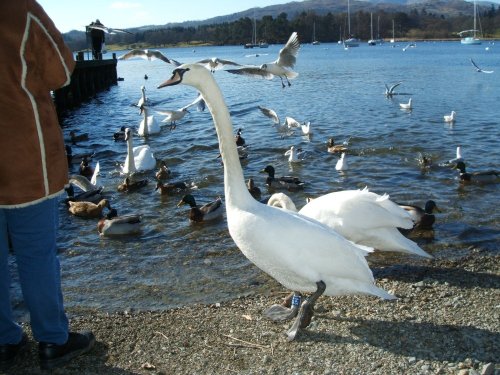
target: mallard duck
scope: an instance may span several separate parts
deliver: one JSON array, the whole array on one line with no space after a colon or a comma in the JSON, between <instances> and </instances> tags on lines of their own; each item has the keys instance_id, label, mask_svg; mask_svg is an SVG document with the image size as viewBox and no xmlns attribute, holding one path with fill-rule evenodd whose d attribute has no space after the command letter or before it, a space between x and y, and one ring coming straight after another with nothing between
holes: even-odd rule
<instances>
[{"instance_id":1,"label":"mallard duck","mask_svg":"<svg viewBox=\"0 0 500 375\"><path fill-rule=\"evenodd\" d=\"M71 201L88 201L94 203L98 203L102 198L103 200L102 194L104 187L102 186L98 186L89 181L86 177L79 175L71 175L69 179L69 183L65 190L66 190L68 196L65 200L65 204ZM83 192L75 194L74 186L77 186Z\"/></svg>"},{"instance_id":2,"label":"mallard duck","mask_svg":"<svg viewBox=\"0 0 500 375\"><path fill-rule=\"evenodd\" d=\"M141 232L142 216L137 214L131 214L129 215L125 215L119 216L109 215L105 218L100 219L97 225L98 232L102 236L113 236L128 235L137 234Z\"/></svg>"},{"instance_id":3,"label":"mallard duck","mask_svg":"<svg viewBox=\"0 0 500 375\"><path fill-rule=\"evenodd\" d=\"M239 146L244 146L246 142L245 143L245 139L241 136L242 129L240 128L239 128L235 136L236 145Z\"/></svg>"},{"instance_id":4,"label":"mallard duck","mask_svg":"<svg viewBox=\"0 0 500 375\"><path fill-rule=\"evenodd\" d=\"M327 151L330 153L338 153L347 152L347 148L345 144L343 144L335 145L335 143L334 138L329 138L327 142Z\"/></svg>"},{"instance_id":5,"label":"mallard duck","mask_svg":"<svg viewBox=\"0 0 500 375\"><path fill-rule=\"evenodd\" d=\"M155 175L156 179L160 181L168 178L171 174L171 172L164 161L162 161L159 169L156 173Z\"/></svg>"},{"instance_id":6,"label":"mallard duck","mask_svg":"<svg viewBox=\"0 0 500 375\"><path fill-rule=\"evenodd\" d=\"M399 105L401 109L406 110L412 110L412 98L410 98L408 102L409 103L400 103Z\"/></svg>"},{"instance_id":7,"label":"mallard duck","mask_svg":"<svg viewBox=\"0 0 500 375\"><path fill-rule=\"evenodd\" d=\"M269 173L266 179L266 185L270 188L285 188L288 190L295 190L302 189L305 183L297 177L293 176L287 176L275 177L275 170L273 166L267 165L261 172Z\"/></svg>"},{"instance_id":8,"label":"mallard duck","mask_svg":"<svg viewBox=\"0 0 500 375\"><path fill-rule=\"evenodd\" d=\"M186 194L188 195L184 195L177 205L177 207L187 204L191 207L189 217L191 221L196 222L208 221L220 218L222 216L224 209L223 211L222 201L220 197L215 200L204 205L200 207L197 206L195 199L191 194Z\"/></svg>"},{"instance_id":9,"label":"mallard duck","mask_svg":"<svg viewBox=\"0 0 500 375\"><path fill-rule=\"evenodd\" d=\"M139 126L138 134L145 137L156 134L160 133L161 128L157 120L154 116L149 114L148 106L142 105L140 107L140 112L143 116Z\"/></svg>"},{"instance_id":10,"label":"mallard duck","mask_svg":"<svg viewBox=\"0 0 500 375\"><path fill-rule=\"evenodd\" d=\"M126 135L125 139L127 142L127 155L121 171L125 174L131 174L136 172L147 171L151 170L156 168L156 160L154 157L153 153L148 145L144 145L133 147L133 140L132 133L129 127L125 129Z\"/></svg>"},{"instance_id":11,"label":"mallard duck","mask_svg":"<svg viewBox=\"0 0 500 375\"><path fill-rule=\"evenodd\" d=\"M125 140L125 126L122 126L119 131L115 132L113 135L114 140L116 141L120 141Z\"/></svg>"},{"instance_id":12,"label":"mallard duck","mask_svg":"<svg viewBox=\"0 0 500 375\"><path fill-rule=\"evenodd\" d=\"M82 159L86 158L86 159L90 160L95 156L95 152L73 154L73 151L70 145L65 145L66 155L68 163L69 168L73 164L80 164Z\"/></svg>"},{"instance_id":13,"label":"mallard duck","mask_svg":"<svg viewBox=\"0 0 500 375\"><path fill-rule=\"evenodd\" d=\"M83 158L81 161L79 168L79 174L85 177L90 180L93 177L94 173L94 169L89 165L89 161L87 158Z\"/></svg>"},{"instance_id":14,"label":"mallard duck","mask_svg":"<svg viewBox=\"0 0 500 375\"><path fill-rule=\"evenodd\" d=\"M70 131L69 136L70 134L70 139L73 144L84 141L88 141L89 138L88 133L76 134L76 132L74 131Z\"/></svg>"},{"instance_id":15,"label":"mallard duck","mask_svg":"<svg viewBox=\"0 0 500 375\"><path fill-rule=\"evenodd\" d=\"M172 182L164 184L159 181L158 180L155 190L159 190L162 195L175 193L178 192L188 189L188 186L183 182Z\"/></svg>"},{"instance_id":16,"label":"mallard duck","mask_svg":"<svg viewBox=\"0 0 500 375\"><path fill-rule=\"evenodd\" d=\"M227 221L229 232L235 243L245 256L257 266L290 290L301 292L314 292L300 307L297 318L287 333L288 340L294 340L300 329L306 327L308 318L314 312L314 304L321 295L369 294L388 299L394 299L394 296L375 286L373 275L365 258L368 249L360 247L347 240L329 227L302 215L261 204L250 195L246 186L234 139L230 114L219 88L212 74L205 68L195 64L185 64L174 70L171 78L158 86L158 88L176 85L180 83L195 87L203 96L212 115L220 146L224 168L224 183Z\"/></svg>"},{"instance_id":17,"label":"mallard duck","mask_svg":"<svg viewBox=\"0 0 500 375\"><path fill-rule=\"evenodd\" d=\"M110 208L108 200L103 199L97 204L91 202L79 201L68 201L69 209L68 207L69 212L76 216L86 218L98 218L102 217L102 213L104 208Z\"/></svg>"},{"instance_id":18,"label":"mallard duck","mask_svg":"<svg viewBox=\"0 0 500 375\"><path fill-rule=\"evenodd\" d=\"M473 173L466 172L466 164L462 161L458 161L460 162L456 163L455 169L459 169L460 173L459 177L461 182L472 183L485 183L498 182L500 177L500 172L495 170L482 171L472 172Z\"/></svg>"},{"instance_id":19,"label":"mallard duck","mask_svg":"<svg viewBox=\"0 0 500 375\"><path fill-rule=\"evenodd\" d=\"M341 156L337 162L335 168L338 171L344 171L348 169L348 164L345 156L346 154L344 151L341 155Z\"/></svg>"},{"instance_id":20,"label":"mallard duck","mask_svg":"<svg viewBox=\"0 0 500 375\"><path fill-rule=\"evenodd\" d=\"M403 228L406 229L431 229L435 221L435 215L433 214L434 210L441 213L434 200L428 200L425 204L423 209L417 205L403 204L399 204L399 206L407 211L410 215L412 219L413 223L413 228ZM404 231L403 229L403 233L408 233Z\"/></svg>"},{"instance_id":21,"label":"mallard duck","mask_svg":"<svg viewBox=\"0 0 500 375\"><path fill-rule=\"evenodd\" d=\"M392 251L418 255L424 257L431 258L433 257L423 250L414 242L408 239L399 232L398 228L412 229L414 225L410 213L390 200L387 194L381 195L371 192L366 188L362 190L348 190L330 193L311 200L297 212L301 214L314 219L330 227L346 238L354 243L371 247L381 251ZM296 212L296 207L292 200L286 195L281 193L275 193L270 198L267 204Z\"/></svg>"},{"instance_id":22,"label":"mallard duck","mask_svg":"<svg viewBox=\"0 0 500 375\"><path fill-rule=\"evenodd\" d=\"M117 190L120 192L131 192L136 191L141 188L147 186L148 182L148 180L147 179L137 180L132 180L128 177L126 177L122 183L118 185Z\"/></svg>"},{"instance_id":23,"label":"mallard duck","mask_svg":"<svg viewBox=\"0 0 500 375\"><path fill-rule=\"evenodd\" d=\"M249 178L247 182L247 186L248 190L253 197L257 200L261 200L261 192L260 188L256 186L254 180L251 178Z\"/></svg>"}]
</instances>

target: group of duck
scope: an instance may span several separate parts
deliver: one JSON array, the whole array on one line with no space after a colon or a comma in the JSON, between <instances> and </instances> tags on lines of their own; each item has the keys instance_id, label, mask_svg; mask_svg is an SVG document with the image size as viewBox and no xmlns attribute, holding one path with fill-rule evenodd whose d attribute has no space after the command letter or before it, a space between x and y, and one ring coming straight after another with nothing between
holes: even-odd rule
<instances>
[{"instance_id":1,"label":"group of duck","mask_svg":"<svg viewBox=\"0 0 500 375\"><path fill-rule=\"evenodd\" d=\"M311 200L299 210L290 198L283 193L275 193L263 202L256 198L260 196L252 179L245 181L238 150L244 143L240 131L234 135L231 117L223 99L223 95L212 73L216 66L207 68L200 63L184 64L176 63L172 77L157 87L166 88L179 84L190 85L198 91L210 110L218 138L224 170L225 207L228 230L236 245L247 258L293 293L289 303L270 307L265 313L272 320L296 319L286 334L288 340L294 340L300 330L308 326L314 311L314 304L321 295L369 294L386 299L395 299L393 295L376 286L365 256L377 249L381 251L394 251L431 258L433 257L401 233L419 226L431 229L434 219L432 212L437 207L433 201L429 201L424 209L401 205L390 200L388 194L380 195L367 190L348 190L330 193ZM286 68L293 68L299 47L297 34L293 33L275 62L256 67L242 67L237 73L271 79L275 76L280 78L283 86L298 74ZM127 142L127 156L121 172L127 176L125 182L127 190L137 172L156 168L156 161L144 166L151 158L148 145L133 147L132 132L127 128L123 137ZM291 185L300 188L301 179L275 176L274 168L270 165L264 169L268 174L267 185L292 190ZM346 152L346 145L335 145L332 139L328 147L330 152ZM194 199L187 194L180 202L196 207ZM131 55L149 58L155 54L143 51ZM218 199L213 210L222 210L222 200ZM302 303L301 293L313 293ZM158 171L168 175L167 167L163 164ZM109 208L109 202L101 201L97 206ZM157 188L163 191L164 185L158 177ZM201 214L208 218L208 210ZM196 221L194 213L190 218Z\"/></svg>"}]
</instances>

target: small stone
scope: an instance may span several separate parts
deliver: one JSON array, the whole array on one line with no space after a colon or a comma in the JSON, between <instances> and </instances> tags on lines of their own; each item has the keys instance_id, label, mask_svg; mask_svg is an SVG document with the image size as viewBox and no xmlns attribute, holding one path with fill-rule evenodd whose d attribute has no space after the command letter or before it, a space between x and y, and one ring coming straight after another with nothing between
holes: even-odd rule
<instances>
[{"instance_id":1,"label":"small stone","mask_svg":"<svg viewBox=\"0 0 500 375\"><path fill-rule=\"evenodd\" d=\"M428 364L424 364L426 365L421 366L421 370L424 372L426 372L430 370L430 366Z\"/></svg>"},{"instance_id":2,"label":"small stone","mask_svg":"<svg viewBox=\"0 0 500 375\"><path fill-rule=\"evenodd\" d=\"M462 369L456 374L459 375L469 375L469 369Z\"/></svg>"},{"instance_id":3,"label":"small stone","mask_svg":"<svg viewBox=\"0 0 500 375\"><path fill-rule=\"evenodd\" d=\"M417 361L416 357L409 357L408 359L408 363L411 364L415 363Z\"/></svg>"},{"instance_id":4,"label":"small stone","mask_svg":"<svg viewBox=\"0 0 500 375\"><path fill-rule=\"evenodd\" d=\"M481 371L481 375L493 375L495 370L495 366L493 363L489 363L483 366Z\"/></svg>"}]
</instances>

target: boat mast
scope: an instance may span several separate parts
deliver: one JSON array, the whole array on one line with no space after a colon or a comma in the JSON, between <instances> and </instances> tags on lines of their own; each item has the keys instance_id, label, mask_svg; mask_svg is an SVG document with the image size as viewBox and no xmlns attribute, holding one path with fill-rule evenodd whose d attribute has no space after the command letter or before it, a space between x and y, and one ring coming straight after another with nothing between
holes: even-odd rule
<instances>
[{"instance_id":1,"label":"boat mast","mask_svg":"<svg viewBox=\"0 0 500 375\"><path fill-rule=\"evenodd\" d=\"M348 0L348 13L347 11L348 17L348 38L351 38L350 20L350 1Z\"/></svg>"},{"instance_id":2,"label":"boat mast","mask_svg":"<svg viewBox=\"0 0 500 375\"><path fill-rule=\"evenodd\" d=\"M474 0L474 19L473 36L475 40L476 38L476 1Z\"/></svg>"}]
</instances>

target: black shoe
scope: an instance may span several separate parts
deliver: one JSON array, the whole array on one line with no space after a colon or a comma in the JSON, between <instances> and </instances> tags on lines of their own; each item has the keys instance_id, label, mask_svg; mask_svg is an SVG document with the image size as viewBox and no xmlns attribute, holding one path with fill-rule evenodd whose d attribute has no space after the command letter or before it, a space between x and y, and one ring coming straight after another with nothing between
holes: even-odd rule
<instances>
[{"instance_id":1,"label":"black shoe","mask_svg":"<svg viewBox=\"0 0 500 375\"><path fill-rule=\"evenodd\" d=\"M67 343L60 345L42 342L39 343L39 356L41 369L51 369L59 366L80 355L89 351L95 345L95 338L92 332L86 331L80 333L74 332L69 332Z\"/></svg>"},{"instance_id":2,"label":"black shoe","mask_svg":"<svg viewBox=\"0 0 500 375\"><path fill-rule=\"evenodd\" d=\"M23 332L21 340L18 344L6 344L0 345L0 369L7 369L13 364L16 357L21 351L25 348L28 341L27 335Z\"/></svg>"}]
</instances>

